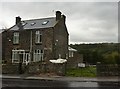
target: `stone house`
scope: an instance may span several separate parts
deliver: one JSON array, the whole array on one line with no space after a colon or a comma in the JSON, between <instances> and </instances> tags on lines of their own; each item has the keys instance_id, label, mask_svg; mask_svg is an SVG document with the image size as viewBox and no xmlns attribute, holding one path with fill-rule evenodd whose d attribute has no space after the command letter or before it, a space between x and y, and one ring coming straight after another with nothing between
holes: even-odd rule
<instances>
[{"instance_id":1,"label":"stone house","mask_svg":"<svg viewBox=\"0 0 120 89\"><path fill-rule=\"evenodd\" d=\"M60 11L56 11L56 17L52 17L39 19L21 20L21 18L20 17L16 17L16 21L15 25L10 28L2 33L2 60L4 60L4 63L15 64L19 63L26 64L30 64L35 63L37 62L47 64L45 65L50 64L49 60L53 59L57 59L60 57L64 59L68 58L68 40L69 34L65 23L66 19L66 16L61 13Z\"/></svg>"},{"instance_id":2,"label":"stone house","mask_svg":"<svg viewBox=\"0 0 120 89\"><path fill-rule=\"evenodd\" d=\"M73 49L73 48L69 46L68 48L69 52L69 58L67 62L67 68L77 68L78 67L78 63L83 63L83 55L78 53L79 52L75 49Z\"/></svg>"}]
</instances>

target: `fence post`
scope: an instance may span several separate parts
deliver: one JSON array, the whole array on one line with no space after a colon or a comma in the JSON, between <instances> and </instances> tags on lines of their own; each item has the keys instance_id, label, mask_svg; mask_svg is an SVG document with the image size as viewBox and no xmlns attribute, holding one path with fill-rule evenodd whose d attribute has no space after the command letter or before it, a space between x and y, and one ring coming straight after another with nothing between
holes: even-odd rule
<instances>
[{"instance_id":1,"label":"fence post","mask_svg":"<svg viewBox=\"0 0 120 89\"><path fill-rule=\"evenodd\" d=\"M97 70L97 77L100 77L101 75L100 71L101 69L100 70L101 66L101 62L97 62L97 66L96 64Z\"/></svg>"}]
</instances>

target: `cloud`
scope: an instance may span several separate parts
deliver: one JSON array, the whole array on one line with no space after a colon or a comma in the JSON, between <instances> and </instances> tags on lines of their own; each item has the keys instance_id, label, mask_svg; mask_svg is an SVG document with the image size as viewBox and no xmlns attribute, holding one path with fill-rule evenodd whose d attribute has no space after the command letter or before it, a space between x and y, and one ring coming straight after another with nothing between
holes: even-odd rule
<instances>
[{"instance_id":1,"label":"cloud","mask_svg":"<svg viewBox=\"0 0 120 89\"><path fill-rule=\"evenodd\" d=\"M9 0L9 2L119 2L119 0L50 0L52 1L46 0ZM8 2L8 0L1 0L0 2Z\"/></svg>"},{"instance_id":2,"label":"cloud","mask_svg":"<svg viewBox=\"0 0 120 89\"><path fill-rule=\"evenodd\" d=\"M23 20L24 19L36 19L40 18L47 17L55 16L55 11L57 10L59 10L68 17L66 19L66 23L70 36L70 43L75 42L117 42L118 34L117 36L118 26L118 7L116 2L18 2L20 3L16 2L8 3L10 2L5 2L3 3L2 4L2 18L0 21L0 22L8 27L14 25L16 16L21 16Z\"/></svg>"}]
</instances>

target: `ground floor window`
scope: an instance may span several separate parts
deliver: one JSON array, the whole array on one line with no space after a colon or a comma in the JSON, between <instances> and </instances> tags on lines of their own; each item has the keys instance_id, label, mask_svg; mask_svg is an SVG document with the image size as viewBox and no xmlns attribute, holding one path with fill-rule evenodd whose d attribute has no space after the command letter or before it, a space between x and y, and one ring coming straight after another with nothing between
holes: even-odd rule
<instances>
[{"instance_id":1,"label":"ground floor window","mask_svg":"<svg viewBox=\"0 0 120 89\"><path fill-rule=\"evenodd\" d=\"M21 61L23 63L29 62L30 60L30 53L25 51L26 50L12 50L12 63L19 63Z\"/></svg>"},{"instance_id":2,"label":"ground floor window","mask_svg":"<svg viewBox=\"0 0 120 89\"><path fill-rule=\"evenodd\" d=\"M35 50L34 51L34 56L33 60L34 62L43 61L43 57L44 53L43 50L37 49Z\"/></svg>"},{"instance_id":3,"label":"ground floor window","mask_svg":"<svg viewBox=\"0 0 120 89\"><path fill-rule=\"evenodd\" d=\"M12 51L12 63L18 63L19 61L19 55L17 51Z\"/></svg>"}]
</instances>

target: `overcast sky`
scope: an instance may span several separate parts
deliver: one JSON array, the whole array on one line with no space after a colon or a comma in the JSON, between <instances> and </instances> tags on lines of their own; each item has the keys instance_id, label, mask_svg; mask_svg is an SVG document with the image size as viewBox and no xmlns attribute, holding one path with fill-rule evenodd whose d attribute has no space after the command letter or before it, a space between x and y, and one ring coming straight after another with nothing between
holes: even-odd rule
<instances>
[{"instance_id":1,"label":"overcast sky","mask_svg":"<svg viewBox=\"0 0 120 89\"><path fill-rule=\"evenodd\" d=\"M59 10L63 13L62 14L66 15L66 23L69 34L70 42L68 43L82 43L101 42L118 42L118 3L116 2L43 2L45 3L39 2L1 2L0 13L3 13L1 14L0 15L0 28L8 27L6 28L8 28L14 25L15 23L15 18L16 16L20 16L22 19L23 20L35 19L47 17L54 17L55 15L55 11Z\"/></svg>"}]
</instances>

